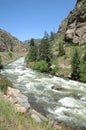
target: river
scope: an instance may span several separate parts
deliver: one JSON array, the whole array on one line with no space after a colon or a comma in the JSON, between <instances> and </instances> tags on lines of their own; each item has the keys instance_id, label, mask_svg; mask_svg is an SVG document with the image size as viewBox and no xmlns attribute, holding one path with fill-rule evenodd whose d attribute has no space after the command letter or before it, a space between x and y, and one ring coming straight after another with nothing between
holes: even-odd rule
<instances>
[{"instance_id":1,"label":"river","mask_svg":"<svg viewBox=\"0 0 86 130\"><path fill-rule=\"evenodd\" d=\"M70 80L66 80L62 78L43 73L40 73L31 69L26 67L24 61L24 57L21 58L7 65L5 69L2 72L1 70L1 74L6 76L7 78L11 80L14 86L20 90L21 90L21 92L27 96L28 96L28 100L32 107L38 111L45 115L49 118L53 118L53 119L61 121L66 123L70 125L81 127L82 125L82 128L86 128L86 84ZM52 86L61 86L61 89L57 90L52 89Z\"/></svg>"}]
</instances>

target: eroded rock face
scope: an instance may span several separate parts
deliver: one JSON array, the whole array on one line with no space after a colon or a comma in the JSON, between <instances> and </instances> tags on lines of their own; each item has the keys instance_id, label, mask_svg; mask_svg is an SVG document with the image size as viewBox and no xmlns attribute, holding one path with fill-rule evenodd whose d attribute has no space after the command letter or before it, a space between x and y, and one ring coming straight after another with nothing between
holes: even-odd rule
<instances>
[{"instance_id":1,"label":"eroded rock face","mask_svg":"<svg viewBox=\"0 0 86 130\"><path fill-rule=\"evenodd\" d=\"M65 34L65 41L70 41L77 44L81 44L86 43L86 0L77 0L77 2L74 10L72 10L66 19L62 21L61 25L60 25L58 33L63 34L61 33Z\"/></svg>"}]
</instances>

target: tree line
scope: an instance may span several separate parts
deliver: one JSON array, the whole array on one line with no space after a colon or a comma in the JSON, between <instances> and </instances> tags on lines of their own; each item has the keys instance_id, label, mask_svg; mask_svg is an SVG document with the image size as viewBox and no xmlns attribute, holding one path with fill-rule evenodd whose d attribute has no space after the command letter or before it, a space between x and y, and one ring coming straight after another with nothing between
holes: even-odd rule
<instances>
[{"instance_id":1,"label":"tree line","mask_svg":"<svg viewBox=\"0 0 86 130\"><path fill-rule=\"evenodd\" d=\"M48 34L48 33L45 32L44 36L41 40L40 44L38 45L36 45L33 38L30 41L30 45L28 53L25 60L26 60L27 64L29 64L29 68L30 67L37 70L41 72L49 72L50 74L51 69L50 71L50 67L52 64L52 60L53 58L51 48L51 41L54 40L54 36L52 32L50 38ZM86 82L86 52L81 60L78 50L75 48L73 55L71 58L71 78L74 80L78 80L84 82ZM58 44L58 53L59 51L58 56L66 55L65 54L65 50L62 42ZM58 70L58 66L56 66L52 72L56 73Z\"/></svg>"}]
</instances>

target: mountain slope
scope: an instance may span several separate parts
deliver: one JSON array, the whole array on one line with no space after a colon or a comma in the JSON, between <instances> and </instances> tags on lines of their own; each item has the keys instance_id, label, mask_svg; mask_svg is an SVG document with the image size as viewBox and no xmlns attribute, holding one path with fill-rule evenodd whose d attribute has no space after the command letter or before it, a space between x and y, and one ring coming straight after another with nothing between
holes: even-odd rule
<instances>
[{"instance_id":1,"label":"mountain slope","mask_svg":"<svg viewBox=\"0 0 86 130\"><path fill-rule=\"evenodd\" d=\"M70 12L67 18L64 20L62 22L57 33L57 36L61 35L59 34L64 34L65 36L65 41L74 43L79 44L81 44L86 43L86 0L77 0L77 2L75 8L71 11Z\"/></svg>"},{"instance_id":2,"label":"mountain slope","mask_svg":"<svg viewBox=\"0 0 86 130\"><path fill-rule=\"evenodd\" d=\"M0 56L2 59L2 63L5 64L10 62L20 57L25 55L27 53L26 50L23 45L21 41L20 41L9 33L7 31L0 29Z\"/></svg>"},{"instance_id":3,"label":"mountain slope","mask_svg":"<svg viewBox=\"0 0 86 130\"><path fill-rule=\"evenodd\" d=\"M1 52L6 51L12 51L16 49L14 48L22 43L18 40L18 39L14 37L9 33L4 30L0 29L0 50Z\"/></svg>"}]
</instances>

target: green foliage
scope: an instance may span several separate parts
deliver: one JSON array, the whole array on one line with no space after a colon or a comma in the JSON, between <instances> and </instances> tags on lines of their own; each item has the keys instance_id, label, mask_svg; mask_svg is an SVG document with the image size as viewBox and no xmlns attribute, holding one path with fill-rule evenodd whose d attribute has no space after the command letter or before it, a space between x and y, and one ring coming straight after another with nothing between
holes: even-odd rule
<instances>
[{"instance_id":1,"label":"green foliage","mask_svg":"<svg viewBox=\"0 0 86 130\"><path fill-rule=\"evenodd\" d=\"M72 67L72 74L71 75L72 79L78 80L77 79L79 80L80 76L80 59L79 54L77 49L75 49L72 59L71 65Z\"/></svg>"},{"instance_id":2,"label":"green foliage","mask_svg":"<svg viewBox=\"0 0 86 130\"><path fill-rule=\"evenodd\" d=\"M85 61L86 63L86 51L84 54L83 61Z\"/></svg>"},{"instance_id":3,"label":"green foliage","mask_svg":"<svg viewBox=\"0 0 86 130\"><path fill-rule=\"evenodd\" d=\"M5 100L1 94L0 97L0 130L53 130L55 129L46 123L40 123L40 124L35 121L27 115L25 114L21 114L15 111L14 106L13 108L13 104L10 104L6 99Z\"/></svg>"},{"instance_id":4,"label":"green foliage","mask_svg":"<svg viewBox=\"0 0 86 130\"><path fill-rule=\"evenodd\" d=\"M46 61L41 60L37 62L30 62L29 66L30 64L30 68L31 67L36 70L40 71L41 72L47 72L48 70L48 63L47 65Z\"/></svg>"},{"instance_id":5,"label":"green foliage","mask_svg":"<svg viewBox=\"0 0 86 130\"><path fill-rule=\"evenodd\" d=\"M25 60L27 63L31 62L36 61L37 57L37 48L34 42L34 39L31 39L30 42L30 46L29 51L25 59Z\"/></svg>"},{"instance_id":6,"label":"green foliage","mask_svg":"<svg viewBox=\"0 0 86 130\"><path fill-rule=\"evenodd\" d=\"M54 67L50 72L52 74L56 74L58 72L59 68L58 67Z\"/></svg>"},{"instance_id":7,"label":"green foliage","mask_svg":"<svg viewBox=\"0 0 86 130\"><path fill-rule=\"evenodd\" d=\"M31 62L36 61L37 55L37 47L35 46L30 46L28 57L28 61Z\"/></svg>"},{"instance_id":8,"label":"green foliage","mask_svg":"<svg viewBox=\"0 0 86 130\"><path fill-rule=\"evenodd\" d=\"M2 63L2 57L0 55L0 66Z\"/></svg>"},{"instance_id":9,"label":"green foliage","mask_svg":"<svg viewBox=\"0 0 86 130\"><path fill-rule=\"evenodd\" d=\"M85 82L86 82L86 61L84 62L82 62L80 66L80 81Z\"/></svg>"},{"instance_id":10,"label":"green foliage","mask_svg":"<svg viewBox=\"0 0 86 130\"><path fill-rule=\"evenodd\" d=\"M63 43L64 35L61 35L58 40L58 56L61 56L65 55L65 51Z\"/></svg>"},{"instance_id":11,"label":"green foliage","mask_svg":"<svg viewBox=\"0 0 86 130\"><path fill-rule=\"evenodd\" d=\"M12 83L7 79L3 77L0 77L0 90L5 93L7 92L7 88L9 87L13 87Z\"/></svg>"},{"instance_id":12,"label":"green foliage","mask_svg":"<svg viewBox=\"0 0 86 130\"><path fill-rule=\"evenodd\" d=\"M61 56L65 55L65 52L64 47L62 42L60 42L58 47L58 51L59 51L58 55Z\"/></svg>"},{"instance_id":13,"label":"green foliage","mask_svg":"<svg viewBox=\"0 0 86 130\"><path fill-rule=\"evenodd\" d=\"M9 50L8 55L11 59L12 57L13 56L11 51L10 52Z\"/></svg>"},{"instance_id":14,"label":"green foliage","mask_svg":"<svg viewBox=\"0 0 86 130\"><path fill-rule=\"evenodd\" d=\"M43 72L47 71L49 66L50 66L51 62L51 53L49 40L49 36L47 32L45 32L45 34L42 40L41 41L40 45L38 46L37 47L34 43L34 40L32 39L31 38L29 51L25 59L27 63L27 65L28 63L31 68L32 66L32 68L40 71Z\"/></svg>"},{"instance_id":15,"label":"green foliage","mask_svg":"<svg viewBox=\"0 0 86 130\"><path fill-rule=\"evenodd\" d=\"M39 60L43 60L47 62L49 66L51 62L51 55L50 44L48 40L49 39L43 39L42 38L41 43L39 46Z\"/></svg>"},{"instance_id":16,"label":"green foliage","mask_svg":"<svg viewBox=\"0 0 86 130\"><path fill-rule=\"evenodd\" d=\"M54 33L52 31L50 34L50 39L53 40L54 40Z\"/></svg>"},{"instance_id":17,"label":"green foliage","mask_svg":"<svg viewBox=\"0 0 86 130\"><path fill-rule=\"evenodd\" d=\"M30 46L35 46L34 40L33 37L30 41Z\"/></svg>"}]
</instances>

